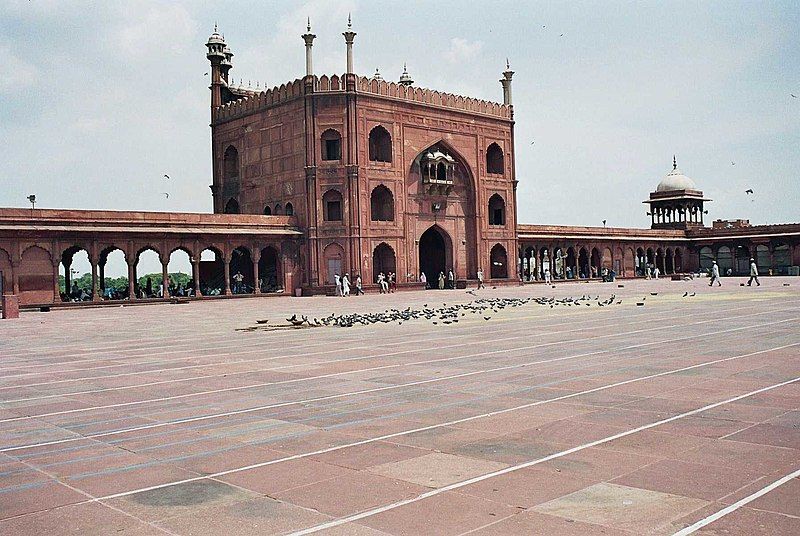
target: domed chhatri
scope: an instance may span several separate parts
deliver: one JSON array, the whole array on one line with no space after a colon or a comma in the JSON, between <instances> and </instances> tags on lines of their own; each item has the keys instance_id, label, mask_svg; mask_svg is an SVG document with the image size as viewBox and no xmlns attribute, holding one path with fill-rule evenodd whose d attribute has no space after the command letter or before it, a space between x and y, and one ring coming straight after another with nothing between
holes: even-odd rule
<instances>
[{"instance_id":1,"label":"domed chhatri","mask_svg":"<svg viewBox=\"0 0 800 536\"><path fill-rule=\"evenodd\" d=\"M679 169L677 160L673 155L672 160L672 170L660 181L656 187L656 192L672 192L678 190L698 190L697 185Z\"/></svg>"},{"instance_id":2,"label":"domed chhatri","mask_svg":"<svg viewBox=\"0 0 800 536\"><path fill-rule=\"evenodd\" d=\"M651 205L648 214L652 217L652 229L684 229L703 226L704 203L711 200L703 197L703 193L692 179L682 173L677 167L676 157L673 155L673 169L661 180L656 189L644 203Z\"/></svg>"},{"instance_id":3,"label":"domed chhatri","mask_svg":"<svg viewBox=\"0 0 800 536\"><path fill-rule=\"evenodd\" d=\"M662 192L686 190L698 190L696 183L690 178L682 173L677 167L676 158L673 156L673 168L661 181L656 188L656 192Z\"/></svg>"}]
</instances>

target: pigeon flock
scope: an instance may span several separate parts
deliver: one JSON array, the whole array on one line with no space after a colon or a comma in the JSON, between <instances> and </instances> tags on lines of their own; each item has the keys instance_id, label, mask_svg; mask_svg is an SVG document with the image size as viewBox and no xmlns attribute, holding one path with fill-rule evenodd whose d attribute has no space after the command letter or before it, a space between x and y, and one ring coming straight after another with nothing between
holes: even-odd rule
<instances>
[{"instance_id":1,"label":"pigeon flock","mask_svg":"<svg viewBox=\"0 0 800 536\"><path fill-rule=\"evenodd\" d=\"M425 303L421 309L406 308L402 309L387 309L381 312L365 313L332 314L318 318L295 314L285 319L287 324L266 326L269 320L255 320L258 325L243 331L252 331L258 329L274 329L328 327L342 327L346 328L379 324L394 324L399 325L412 320L426 320L433 325L448 325L457 324L461 319L479 317L486 321L491 320L494 315L506 309L516 308L529 304L552 308L559 306L570 307L590 306L603 307L623 304L618 298L613 293L608 299L602 299L598 296L589 296L558 298L552 297L508 298L482 298L468 303L448 305L444 302L441 307L430 307ZM468 293L474 295L473 291Z\"/></svg>"}]
</instances>

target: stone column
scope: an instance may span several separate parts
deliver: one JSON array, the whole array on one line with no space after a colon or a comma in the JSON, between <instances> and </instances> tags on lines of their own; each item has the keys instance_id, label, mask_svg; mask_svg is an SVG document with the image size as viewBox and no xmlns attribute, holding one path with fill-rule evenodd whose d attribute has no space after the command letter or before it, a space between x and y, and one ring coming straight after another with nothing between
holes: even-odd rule
<instances>
[{"instance_id":1,"label":"stone column","mask_svg":"<svg viewBox=\"0 0 800 536\"><path fill-rule=\"evenodd\" d=\"M194 290L194 296L201 296L200 287L200 259L198 256L197 258L191 259L192 263L193 278Z\"/></svg>"},{"instance_id":2,"label":"stone column","mask_svg":"<svg viewBox=\"0 0 800 536\"><path fill-rule=\"evenodd\" d=\"M261 294L261 287L259 283L259 267L260 251L257 259L255 254L252 260L253 266L254 294Z\"/></svg>"},{"instance_id":3,"label":"stone column","mask_svg":"<svg viewBox=\"0 0 800 536\"><path fill-rule=\"evenodd\" d=\"M19 278L19 269L20 263L12 263L12 292L15 296L20 294Z\"/></svg>"},{"instance_id":4,"label":"stone column","mask_svg":"<svg viewBox=\"0 0 800 536\"><path fill-rule=\"evenodd\" d=\"M169 279L168 266L168 262L166 263L162 261L162 282L163 298L170 298L169 289Z\"/></svg>"},{"instance_id":5,"label":"stone column","mask_svg":"<svg viewBox=\"0 0 800 536\"><path fill-rule=\"evenodd\" d=\"M100 301L99 289L98 278L98 269L97 265L94 261L90 261L92 272L92 295L91 299L93 302Z\"/></svg>"},{"instance_id":6,"label":"stone column","mask_svg":"<svg viewBox=\"0 0 800 536\"><path fill-rule=\"evenodd\" d=\"M60 262L55 262L53 265L53 279L54 299L54 303L59 303L61 300L60 295L59 272L59 268ZM12 277L13 275L13 266L12 268Z\"/></svg>"},{"instance_id":7,"label":"stone column","mask_svg":"<svg viewBox=\"0 0 800 536\"><path fill-rule=\"evenodd\" d=\"M231 295L230 280L230 260L226 258L224 261L224 295Z\"/></svg>"},{"instance_id":8,"label":"stone column","mask_svg":"<svg viewBox=\"0 0 800 536\"><path fill-rule=\"evenodd\" d=\"M137 299L136 292L135 293L136 287L135 281L136 277L136 267L135 260L132 262L128 261L128 268L129 290L129 299L133 300Z\"/></svg>"}]
</instances>

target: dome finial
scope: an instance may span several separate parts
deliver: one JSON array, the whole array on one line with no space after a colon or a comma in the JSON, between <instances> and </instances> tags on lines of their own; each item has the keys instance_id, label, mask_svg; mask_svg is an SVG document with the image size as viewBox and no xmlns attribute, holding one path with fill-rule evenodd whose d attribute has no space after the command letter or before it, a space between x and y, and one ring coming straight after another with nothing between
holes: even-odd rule
<instances>
[{"instance_id":1,"label":"dome finial","mask_svg":"<svg viewBox=\"0 0 800 536\"><path fill-rule=\"evenodd\" d=\"M673 155L673 170L677 169L676 156L677 155Z\"/></svg>"},{"instance_id":2,"label":"dome finial","mask_svg":"<svg viewBox=\"0 0 800 536\"><path fill-rule=\"evenodd\" d=\"M510 63L508 58L506 58L507 69L511 70L510 69Z\"/></svg>"},{"instance_id":3,"label":"dome finial","mask_svg":"<svg viewBox=\"0 0 800 536\"><path fill-rule=\"evenodd\" d=\"M348 13L348 22L347 26L349 30L350 29L352 28L351 18L351 15L352 14Z\"/></svg>"}]
</instances>

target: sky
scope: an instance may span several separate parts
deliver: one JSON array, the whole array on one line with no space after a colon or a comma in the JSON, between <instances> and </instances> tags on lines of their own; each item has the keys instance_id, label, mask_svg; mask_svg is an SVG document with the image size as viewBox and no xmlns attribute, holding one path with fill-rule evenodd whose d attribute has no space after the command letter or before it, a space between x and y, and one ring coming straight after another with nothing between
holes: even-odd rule
<instances>
[{"instance_id":1,"label":"sky","mask_svg":"<svg viewBox=\"0 0 800 536\"><path fill-rule=\"evenodd\" d=\"M216 22L234 53L232 77L270 88L305 74L303 34L308 16L315 34L314 73L343 73L346 64L343 30L350 12L357 36L354 51L356 72L398 80L405 62L418 86L502 102L500 79L507 57L515 73L513 83L519 223L549 224L648 227L646 208L641 202L672 167L672 156L710 199L708 219L746 218L755 223L800 222L800 97L800 58L800 2L672 1L621 2L361 1L132 1L0 0L0 55L5 63L0 84L0 137L5 145L0 175L0 206L28 206L27 195L37 195L37 207L211 212L210 98L205 43Z\"/></svg>"}]
</instances>

